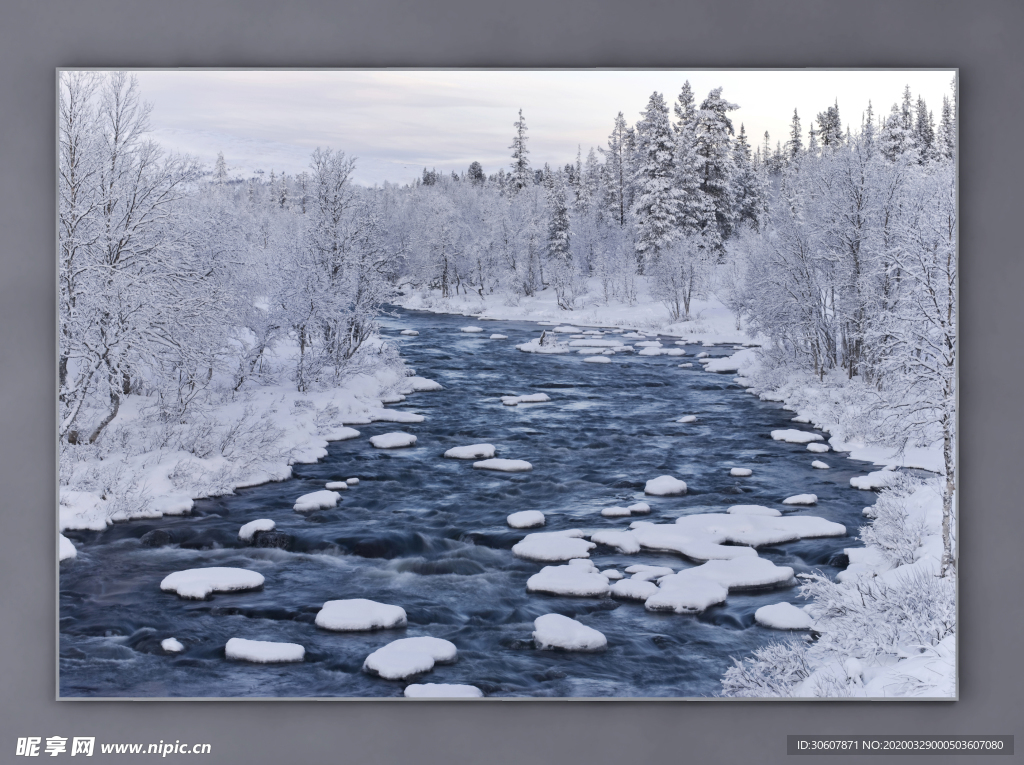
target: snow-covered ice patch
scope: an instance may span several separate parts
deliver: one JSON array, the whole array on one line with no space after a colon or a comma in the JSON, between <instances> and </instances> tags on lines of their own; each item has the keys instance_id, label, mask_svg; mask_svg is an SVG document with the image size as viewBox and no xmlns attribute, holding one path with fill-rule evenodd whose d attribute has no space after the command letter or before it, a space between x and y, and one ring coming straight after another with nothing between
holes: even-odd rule
<instances>
[{"instance_id":1,"label":"snow-covered ice patch","mask_svg":"<svg viewBox=\"0 0 1024 765\"><path fill-rule=\"evenodd\" d=\"M407 329L400 332L401 335L410 336L416 336L420 334L417 330Z\"/></svg>"},{"instance_id":2,"label":"snow-covered ice patch","mask_svg":"<svg viewBox=\"0 0 1024 765\"><path fill-rule=\"evenodd\" d=\"M573 619L559 614L546 614L535 619L533 637L538 649L545 650L558 649L572 651L595 651L607 648L607 640L604 634Z\"/></svg>"},{"instance_id":3,"label":"snow-covered ice patch","mask_svg":"<svg viewBox=\"0 0 1024 765\"><path fill-rule=\"evenodd\" d=\"M694 415L686 415L676 420L677 423L691 423L696 421L697 417Z\"/></svg>"},{"instance_id":4,"label":"snow-covered ice patch","mask_svg":"<svg viewBox=\"0 0 1024 765\"><path fill-rule=\"evenodd\" d=\"M631 511L632 514L637 515L643 515L651 513L651 506L645 502L638 502L628 506L627 509Z\"/></svg>"},{"instance_id":5,"label":"snow-covered ice patch","mask_svg":"<svg viewBox=\"0 0 1024 765\"><path fill-rule=\"evenodd\" d=\"M241 526L238 533L238 539L249 542L257 531L273 531L276 526L275 520L267 519L259 519L247 523Z\"/></svg>"},{"instance_id":6,"label":"snow-covered ice patch","mask_svg":"<svg viewBox=\"0 0 1024 765\"><path fill-rule=\"evenodd\" d=\"M174 637L170 637L161 641L160 644L163 651L170 653L177 653L184 650L184 645Z\"/></svg>"},{"instance_id":7,"label":"snow-covered ice patch","mask_svg":"<svg viewBox=\"0 0 1024 765\"><path fill-rule=\"evenodd\" d=\"M729 507L727 512L736 515L749 515L771 517L779 517L783 514L779 510L761 505L737 505Z\"/></svg>"},{"instance_id":8,"label":"snow-covered ice patch","mask_svg":"<svg viewBox=\"0 0 1024 765\"><path fill-rule=\"evenodd\" d=\"M337 426L339 427L330 428L320 433L321 437L328 442L335 441L342 441L357 438L361 435L360 431L350 427L344 426Z\"/></svg>"},{"instance_id":9,"label":"snow-covered ice patch","mask_svg":"<svg viewBox=\"0 0 1024 765\"><path fill-rule=\"evenodd\" d=\"M606 356L590 356L583 359L584 362L593 363L610 363L610 359Z\"/></svg>"},{"instance_id":10,"label":"snow-covered ice patch","mask_svg":"<svg viewBox=\"0 0 1024 765\"><path fill-rule=\"evenodd\" d=\"M737 513L712 513L681 516L672 524L656 524L645 521L635 521L630 524L631 531L643 548L677 553L694 560L727 560L737 558L756 558L758 553L752 548L818 537L842 536L846 535L846 527L819 517L796 515L778 517L741 512Z\"/></svg>"},{"instance_id":11,"label":"snow-covered ice patch","mask_svg":"<svg viewBox=\"0 0 1024 765\"><path fill-rule=\"evenodd\" d=\"M305 650L303 646L293 643L250 640L241 638L230 638L225 645L225 655L227 659L248 661L255 663L275 663L300 662L304 660Z\"/></svg>"},{"instance_id":12,"label":"snow-covered ice patch","mask_svg":"<svg viewBox=\"0 0 1024 765\"><path fill-rule=\"evenodd\" d=\"M830 451L830 446L820 443L810 443L806 446L808 450L815 453L825 453Z\"/></svg>"},{"instance_id":13,"label":"snow-covered ice patch","mask_svg":"<svg viewBox=\"0 0 1024 765\"><path fill-rule=\"evenodd\" d=\"M531 471L533 466L530 462L524 460L493 458L472 463L474 469L478 469L505 472L522 472Z\"/></svg>"},{"instance_id":14,"label":"snow-covered ice patch","mask_svg":"<svg viewBox=\"0 0 1024 765\"><path fill-rule=\"evenodd\" d=\"M658 591L658 586L654 582L640 579L631 578L618 580L611 586L611 593L613 597L632 600L645 601Z\"/></svg>"},{"instance_id":15,"label":"snow-covered ice patch","mask_svg":"<svg viewBox=\"0 0 1024 765\"><path fill-rule=\"evenodd\" d=\"M583 597L603 597L610 593L609 579L597 572L596 568L587 569L580 566L563 565L559 566L546 566L527 580L527 592L537 592L556 595Z\"/></svg>"},{"instance_id":16,"label":"snow-covered ice patch","mask_svg":"<svg viewBox=\"0 0 1024 765\"><path fill-rule=\"evenodd\" d=\"M783 441L789 443L804 444L815 441L822 441L825 439L819 434L792 429L785 429L783 430L775 430L771 431L771 438L774 440Z\"/></svg>"},{"instance_id":17,"label":"snow-covered ice patch","mask_svg":"<svg viewBox=\"0 0 1024 765\"><path fill-rule=\"evenodd\" d=\"M640 552L640 545L631 531L609 530L602 530L591 534L591 541L600 544L616 548L620 552L626 554L635 554Z\"/></svg>"},{"instance_id":18,"label":"snow-covered ice patch","mask_svg":"<svg viewBox=\"0 0 1024 765\"><path fill-rule=\"evenodd\" d=\"M77 555L77 550L72 542L62 534L59 534L59 560L74 559Z\"/></svg>"},{"instance_id":19,"label":"snow-covered ice patch","mask_svg":"<svg viewBox=\"0 0 1024 765\"><path fill-rule=\"evenodd\" d=\"M502 396L501 400L504 406L516 406L523 403L541 403L551 401L550 397L544 393L531 394L518 396Z\"/></svg>"},{"instance_id":20,"label":"snow-covered ice patch","mask_svg":"<svg viewBox=\"0 0 1024 765\"><path fill-rule=\"evenodd\" d=\"M735 467L730 469L730 475L734 477L748 477L752 475L752 470L748 468L743 468Z\"/></svg>"},{"instance_id":21,"label":"snow-covered ice patch","mask_svg":"<svg viewBox=\"0 0 1024 765\"><path fill-rule=\"evenodd\" d=\"M658 566L646 564L633 564L625 568L626 573L632 574L631 578L637 581L651 581L675 573L674 569L666 566Z\"/></svg>"},{"instance_id":22,"label":"snow-covered ice patch","mask_svg":"<svg viewBox=\"0 0 1024 765\"><path fill-rule=\"evenodd\" d=\"M563 325L561 326L555 326L552 330L553 332L567 334L578 334L582 332L582 329L569 325Z\"/></svg>"},{"instance_id":23,"label":"snow-covered ice patch","mask_svg":"<svg viewBox=\"0 0 1024 765\"><path fill-rule=\"evenodd\" d=\"M513 513L507 516L506 523L513 528L522 529L539 527L545 525L545 516L543 512L534 510L526 510Z\"/></svg>"},{"instance_id":24,"label":"snow-covered ice patch","mask_svg":"<svg viewBox=\"0 0 1024 765\"><path fill-rule=\"evenodd\" d=\"M372 446L379 449L390 449L408 447L414 446L417 441L417 436L403 432L392 432L374 436L369 439Z\"/></svg>"},{"instance_id":25,"label":"snow-covered ice patch","mask_svg":"<svg viewBox=\"0 0 1024 765\"><path fill-rule=\"evenodd\" d=\"M814 622L807 612L787 602L759 607L755 612L755 621L765 627L782 630L799 630L810 629Z\"/></svg>"},{"instance_id":26,"label":"snow-covered ice patch","mask_svg":"<svg viewBox=\"0 0 1024 765\"><path fill-rule=\"evenodd\" d=\"M583 532L577 529L571 529L562 531L550 532L542 532L530 534L512 547L512 552L520 557L543 562L565 561L577 558L588 558L590 550L597 546L584 538Z\"/></svg>"},{"instance_id":27,"label":"snow-covered ice patch","mask_svg":"<svg viewBox=\"0 0 1024 765\"><path fill-rule=\"evenodd\" d=\"M603 508L600 514L604 517L628 517L632 515L632 512L626 507L613 506L611 507Z\"/></svg>"},{"instance_id":28,"label":"snow-covered ice patch","mask_svg":"<svg viewBox=\"0 0 1024 765\"><path fill-rule=\"evenodd\" d=\"M444 454L444 458L457 459L476 459L474 460L486 459L494 457L495 451L495 447L491 444L473 444L468 446L454 447L447 450Z\"/></svg>"},{"instance_id":29,"label":"snow-covered ice patch","mask_svg":"<svg viewBox=\"0 0 1024 765\"><path fill-rule=\"evenodd\" d=\"M623 574L615 569L607 569L599 572L602 576L611 581L614 581L623 579Z\"/></svg>"},{"instance_id":30,"label":"snow-covered ice patch","mask_svg":"<svg viewBox=\"0 0 1024 765\"><path fill-rule=\"evenodd\" d=\"M826 463L822 461L818 460L814 460L811 464L812 467L816 469L830 469L830 466Z\"/></svg>"},{"instance_id":31,"label":"snow-covered ice patch","mask_svg":"<svg viewBox=\"0 0 1024 765\"><path fill-rule=\"evenodd\" d=\"M691 368L693 367L693 363L683 363L678 365L679 368Z\"/></svg>"},{"instance_id":32,"label":"snow-covered ice patch","mask_svg":"<svg viewBox=\"0 0 1024 765\"><path fill-rule=\"evenodd\" d=\"M488 339L495 340L499 340L508 339L507 335L495 333L490 335ZM470 686L464 686L467 687L472 687Z\"/></svg>"},{"instance_id":33,"label":"snow-covered ice patch","mask_svg":"<svg viewBox=\"0 0 1024 765\"><path fill-rule=\"evenodd\" d=\"M790 496L783 500L782 503L788 505L813 505L817 503L817 497L815 494L807 493Z\"/></svg>"},{"instance_id":34,"label":"snow-covered ice patch","mask_svg":"<svg viewBox=\"0 0 1024 765\"><path fill-rule=\"evenodd\" d=\"M746 557L729 560L712 560L693 568L687 569L661 579L658 592L652 595L645 603L646 609L654 611L669 610L678 613L701 611L713 604L723 602L731 589L764 587L781 584L790 580L794 573L792 568L785 566L777 566L769 560L757 557Z\"/></svg>"},{"instance_id":35,"label":"snow-covered ice patch","mask_svg":"<svg viewBox=\"0 0 1024 765\"><path fill-rule=\"evenodd\" d=\"M348 486L352 486L357 485L360 483L359 478L355 477L347 478L346 482Z\"/></svg>"},{"instance_id":36,"label":"snow-covered ice patch","mask_svg":"<svg viewBox=\"0 0 1024 765\"><path fill-rule=\"evenodd\" d=\"M705 370L709 372L724 373L735 373L745 368L756 360L755 352L751 350L742 350L730 356L716 358L712 360L705 366Z\"/></svg>"},{"instance_id":37,"label":"snow-covered ice patch","mask_svg":"<svg viewBox=\"0 0 1024 765\"><path fill-rule=\"evenodd\" d=\"M300 496L295 502L293 508L297 512L309 512L322 509L336 507L340 498L340 492L325 489Z\"/></svg>"},{"instance_id":38,"label":"snow-covered ice patch","mask_svg":"<svg viewBox=\"0 0 1024 765\"><path fill-rule=\"evenodd\" d=\"M475 686L463 684L439 684L429 683L427 684L409 684L404 691L404 697L409 698L483 698L483 692Z\"/></svg>"},{"instance_id":39,"label":"snow-covered ice patch","mask_svg":"<svg viewBox=\"0 0 1024 765\"><path fill-rule=\"evenodd\" d=\"M365 599L344 599L325 602L315 618L315 622L318 627L333 631L363 631L383 629L391 629L406 626L407 618L405 610L401 607Z\"/></svg>"},{"instance_id":40,"label":"snow-covered ice patch","mask_svg":"<svg viewBox=\"0 0 1024 765\"><path fill-rule=\"evenodd\" d=\"M348 481L332 481L326 483L325 488L332 491L342 491L348 489Z\"/></svg>"},{"instance_id":41,"label":"snow-covered ice patch","mask_svg":"<svg viewBox=\"0 0 1024 765\"><path fill-rule=\"evenodd\" d=\"M482 328L475 326L467 326L461 328L461 331L465 333L480 333L484 331Z\"/></svg>"},{"instance_id":42,"label":"snow-covered ice patch","mask_svg":"<svg viewBox=\"0 0 1024 765\"><path fill-rule=\"evenodd\" d=\"M231 567L209 567L178 571L168 575L161 581L160 590L167 592L176 592L180 597L188 599L203 599L213 592L223 592L247 590L259 588L264 584L264 576L257 572L246 569Z\"/></svg>"},{"instance_id":43,"label":"snow-covered ice patch","mask_svg":"<svg viewBox=\"0 0 1024 765\"><path fill-rule=\"evenodd\" d=\"M369 673L376 674L385 679L399 680L414 675L430 671L436 663L449 663L457 660L457 647L449 641L427 636L420 636L395 640L370 654L364 662L363 669Z\"/></svg>"},{"instance_id":44,"label":"snow-covered ice patch","mask_svg":"<svg viewBox=\"0 0 1024 765\"><path fill-rule=\"evenodd\" d=\"M687 486L685 482L668 475L664 475L647 481L645 485L645 494L657 496L672 496L685 494L687 491Z\"/></svg>"}]
</instances>

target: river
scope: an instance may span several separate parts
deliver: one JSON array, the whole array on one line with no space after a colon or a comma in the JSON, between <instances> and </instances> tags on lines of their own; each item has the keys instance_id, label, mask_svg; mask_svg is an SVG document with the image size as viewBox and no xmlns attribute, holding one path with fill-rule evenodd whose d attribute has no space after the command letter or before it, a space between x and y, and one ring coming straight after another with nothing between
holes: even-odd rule
<instances>
[{"instance_id":1,"label":"river","mask_svg":"<svg viewBox=\"0 0 1024 765\"><path fill-rule=\"evenodd\" d=\"M528 594L525 581L544 564L517 558L509 549L528 532L508 528L505 517L519 510L542 510L548 518L545 530L627 528L630 519L603 518L600 508L646 500L653 512L641 519L664 524L683 514L724 511L731 504L762 504L780 508L783 497L810 491L818 495L817 506L794 511L846 524L848 537L805 540L757 550L761 556L801 572L837 573L875 495L851 488L849 478L864 472L864 463L770 439L770 430L793 427L793 413L744 392L729 375L678 367L699 352L730 355L733 348L686 346L687 357L616 355L609 364L583 363L583 355L541 355L518 352L514 346L539 334L533 322L487 321L398 309L381 326L417 374L440 382L445 390L412 394L398 408L425 415L423 423L358 425L362 438L330 444L328 457L316 464L295 465L294 478L195 503L192 515L118 523L101 532L67 531L79 550L78 559L60 564L60 690L62 697L401 697L405 683L371 676L360 670L367 654L398 637L429 635L450 640L458 646L458 659L412 681L473 684L490 697L697 697L714 695L731 660L786 635L755 624L754 610L782 600L802 605L794 582L777 589L730 593L727 601L696 616L646 612L641 602ZM363 633L335 633L316 628L313 618L326 600L362 597L403 606L410 622L405 629ZM173 571L206 566L237 566L260 571L267 579L261 591L217 594L200 602L159 591L160 580ZM547 612L568 615L606 634L609 648L599 654L536 650L531 637L534 619ZM225 660L224 645L230 637L300 643L307 651L302 664L260 665ZM498 457L529 460L534 470L516 475L476 470L467 461L442 459L446 448L483 442L495 444ZM296 497L350 476L359 478L337 508L303 515L291 510ZM289 550L250 548L236 538L240 525L256 518L271 518L290 539ZM590 555L600 569L644 563L681 569L695 564L676 555L648 552L628 556L600 545ZM684 479L690 487L685 497L643 497L645 481L665 473ZM366 438L399 429L418 436L415 448L374 450ZM506 407L499 396L547 392L549 403ZM146 547L139 538L156 529L167 531L174 544ZM186 646L180 654L165 654L159 642L173 635ZM732 466L753 468L751 478L729 477ZM459 331L469 323L485 328L479 335ZM692 425L674 422L686 413L699 416ZM812 469L815 457L829 462L831 470Z\"/></svg>"}]
</instances>

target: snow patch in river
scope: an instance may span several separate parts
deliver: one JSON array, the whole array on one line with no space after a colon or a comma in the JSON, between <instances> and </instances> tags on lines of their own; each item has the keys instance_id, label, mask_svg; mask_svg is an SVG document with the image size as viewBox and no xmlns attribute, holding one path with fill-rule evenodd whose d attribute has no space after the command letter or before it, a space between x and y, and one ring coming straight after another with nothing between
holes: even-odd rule
<instances>
[{"instance_id":1,"label":"snow patch in river","mask_svg":"<svg viewBox=\"0 0 1024 765\"><path fill-rule=\"evenodd\" d=\"M207 567L177 571L168 575L160 582L160 590L167 592L176 592L180 597L188 599L204 599L213 592L225 592L255 589L264 585L264 576L257 572L246 569L231 567Z\"/></svg>"},{"instance_id":2,"label":"snow patch in river","mask_svg":"<svg viewBox=\"0 0 1024 765\"><path fill-rule=\"evenodd\" d=\"M340 499L340 492L325 489L300 496L295 502L293 508L297 512L308 512L336 507Z\"/></svg>"},{"instance_id":3,"label":"snow patch in river","mask_svg":"<svg viewBox=\"0 0 1024 765\"><path fill-rule=\"evenodd\" d=\"M488 470L502 472L525 472L533 470L532 464L524 460L493 458L472 463L474 469Z\"/></svg>"},{"instance_id":4,"label":"snow patch in river","mask_svg":"<svg viewBox=\"0 0 1024 765\"><path fill-rule=\"evenodd\" d=\"M436 663L449 663L457 660L457 647L449 641L427 636L398 639L371 653L364 661L363 670L371 674L375 674L385 679L398 680L432 670Z\"/></svg>"},{"instance_id":5,"label":"snow patch in river","mask_svg":"<svg viewBox=\"0 0 1024 765\"><path fill-rule=\"evenodd\" d=\"M383 604L369 599L350 599L334 600L325 602L315 618L316 625L324 629L334 631L363 631L383 629L390 629L407 626L407 614L403 608L395 605Z\"/></svg>"},{"instance_id":6,"label":"snow patch in river","mask_svg":"<svg viewBox=\"0 0 1024 765\"><path fill-rule=\"evenodd\" d=\"M409 447L414 446L417 441L417 436L403 432L392 432L375 436L369 439L372 446L379 449L389 449Z\"/></svg>"},{"instance_id":7,"label":"snow patch in river","mask_svg":"<svg viewBox=\"0 0 1024 765\"><path fill-rule=\"evenodd\" d=\"M685 482L668 475L664 475L647 481L645 485L645 494L656 496L673 496L685 494L687 491L687 486Z\"/></svg>"},{"instance_id":8,"label":"snow patch in river","mask_svg":"<svg viewBox=\"0 0 1024 765\"><path fill-rule=\"evenodd\" d=\"M542 532L530 534L512 547L512 552L519 557L544 562L565 561L577 558L589 558L589 551L597 545L585 539L583 532L577 529L570 529L561 531L549 532Z\"/></svg>"},{"instance_id":9,"label":"snow patch in river","mask_svg":"<svg viewBox=\"0 0 1024 765\"><path fill-rule=\"evenodd\" d=\"M604 634L573 619L559 614L546 614L535 619L533 637L538 649L545 650L559 649L570 651L597 651L607 647L607 640Z\"/></svg>"},{"instance_id":10,"label":"snow patch in river","mask_svg":"<svg viewBox=\"0 0 1024 765\"><path fill-rule=\"evenodd\" d=\"M513 513L507 516L506 522L510 527L518 529L523 529L539 527L545 525L545 516L543 512L535 510L528 510Z\"/></svg>"},{"instance_id":11,"label":"snow patch in river","mask_svg":"<svg viewBox=\"0 0 1024 765\"><path fill-rule=\"evenodd\" d=\"M444 454L444 458L455 459L473 459L477 460L490 458L494 457L495 451L495 447L491 444L473 444L468 446L454 447L447 450Z\"/></svg>"},{"instance_id":12,"label":"snow patch in river","mask_svg":"<svg viewBox=\"0 0 1024 765\"><path fill-rule=\"evenodd\" d=\"M241 526L238 532L238 539L249 542L257 531L273 531L276 526L275 520L267 519L258 519L249 522Z\"/></svg>"},{"instance_id":13,"label":"snow patch in river","mask_svg":"<svg viewBox=\"0 0 1024 765\"><path fill-rule=\"evenodd\" d=\"M305 650L303 646L293 643L250 640L241 638L230 638L225 645L225 655L227 659L248 661L254 663L275 663L300 662L304 660Z\"/></svg>"}]
</instances>

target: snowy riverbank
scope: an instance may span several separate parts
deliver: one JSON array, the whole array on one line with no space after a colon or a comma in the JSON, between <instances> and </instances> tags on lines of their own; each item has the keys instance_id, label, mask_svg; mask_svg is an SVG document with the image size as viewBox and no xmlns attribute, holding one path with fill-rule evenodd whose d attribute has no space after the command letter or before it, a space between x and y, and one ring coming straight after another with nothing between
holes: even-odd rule
<instances>
[{"instance_id":1,"label":"snowy riverbank","mask_svg":"<svg viewBox=\"0 0 1024 765\"><path fill-rule=\"evenodd\" d=\"M408 420L410 413L386 409L386 403L395 403L417 390L431 389L435 384L422 378L403 376L404 368L385 366L373 373L356 375L337 388L300 393L290 384L265 385L234 393L228 391L206 402L202 411L191 416L186 423L168 422L159 416L153 396L129 396L103 436L95 445L64 445L60 461L60 529L102 529L114 521L187 514L196 499L232 493L235 489L290 478L293 464L315 462L327 455L327 442L358 437L360 433L351 425ZM64 549L62 559L73 554Z\"/></svg>"},{"instance_id":2,"label":"snowy riverbank","mask_svg":"<svg viewBox=\"0 0 1024 765\"><path fill-rule=\"evenodd\" d=\"M745 330L736 328L735 315L713 296L705 300L693 299L690 321L673 322L666 307L651 296L646 277L637 277L637 301L631 304L614 301L605 303L599 298L600 287L598 278L588 279L589 292L582 300L579 310L565 311L558 307L555 289L547 288L528 297L520 297L515 304L509 304L505 295L493 294L481 296L475 293L467 293L443 298L438 290L414 290L406 286L404 295L394 301L407 309L472 316L481 320L524 320L585 327L613 327L669 335L693 341L720 344L737 344L751 341Z\"/></svg>"}]
</instances>

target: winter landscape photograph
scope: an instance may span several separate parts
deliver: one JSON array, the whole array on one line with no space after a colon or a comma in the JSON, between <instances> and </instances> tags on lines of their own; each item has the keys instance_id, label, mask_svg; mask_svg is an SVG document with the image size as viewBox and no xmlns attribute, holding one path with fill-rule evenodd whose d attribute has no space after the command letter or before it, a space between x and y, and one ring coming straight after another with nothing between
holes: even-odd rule
<instances>
[{"instance_id":1,"label":"winter landscape photograph","mask_svg":"<svg viewBox=\"0 0 1024 765\"><path fill-rule=\"evenodd\" d=\"M57 73L58 443L58 691L60 698L957 699L957 119L956 70L162 70L64 70Z\"/></svg>"}]
</instances>

